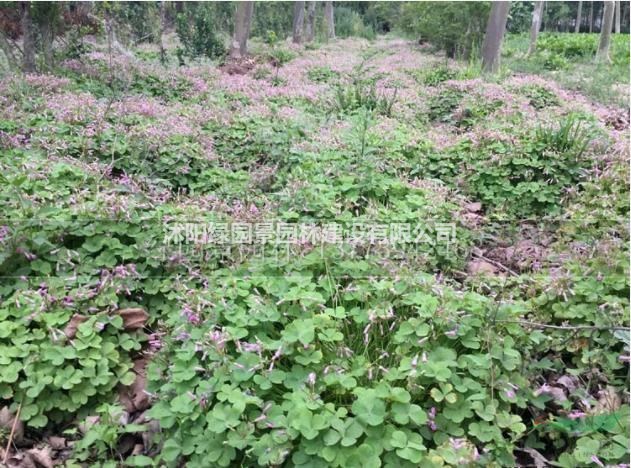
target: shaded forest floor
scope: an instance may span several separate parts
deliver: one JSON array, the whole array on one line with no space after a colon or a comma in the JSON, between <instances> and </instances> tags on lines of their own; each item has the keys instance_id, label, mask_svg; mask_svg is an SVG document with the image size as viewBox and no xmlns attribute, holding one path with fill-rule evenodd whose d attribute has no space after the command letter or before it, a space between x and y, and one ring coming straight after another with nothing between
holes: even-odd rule
<instances>
[{"instance_id":1,"label":"shaded forest floor","mask_svg":"<svg viewBox=\"0 0 631 468\"><path fill-rule=\"evenodd\" d=\"M186 460L189 466L435 466L465 463L513 465L555 460L563 466L628 462L628 239L629 108L601 105L546 78L517 73L489 80L410 41L381 38L373 42L349 39L309 48L254 45L252 57L238 62L163 68L153 47L110 56L102 44L87 42L89 53L63 63L59 74L6 78L0 86L1 202L0 251L0 441L16 426L8 455L9 465L67 463L142 466ZM18 410L23 423L12 424Z\"/></svg>"}]
</instances>

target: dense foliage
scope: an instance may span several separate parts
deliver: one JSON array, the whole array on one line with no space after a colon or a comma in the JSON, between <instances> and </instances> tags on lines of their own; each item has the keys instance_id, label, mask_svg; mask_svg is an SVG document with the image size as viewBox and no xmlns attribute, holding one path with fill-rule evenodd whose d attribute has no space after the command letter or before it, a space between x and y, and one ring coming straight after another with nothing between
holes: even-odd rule
<instances>
[{"instance_id":1,"label":"dense foliage","mask_svg":"<svg viewBox=\"0 0 631 468\"><path fill-rule=\"evenodd\" d=\"M472 54L477 55L484 36L489 10L489 5L485 2L468 2L464 3L450 2L408 2L403 8L401 20L402 28L409 33L415 34L422 41L428 41L445 51L449 57L460 57L469 58Z\"/></svg>"},{"instance_id":2,"label":"dense foliage","mask_svg":"<svg viewBox=\"0 0 631 468\"><path fill-rule=\"evenodd\" d=\"M184 53L192 57L205 56L209 58L221 58L225 53L225 48L223 42L223 38L217 35L216 28L215 8L213 4L205 3L201 3L193 10L189 10L185 13L179 14L176 19L176 29L179 38L184 48Z\"/></svg>"},{"instance_id":3,"label":"dense foliage","mask_svg":"<svg viewBox=\"0 0 631 468\"><path fill-rule=\"evenodd\" d=\"M111 51L106 41L92 37L60 60L54 74L9 75L0 84L0 206L0 448L8 447L9 466L34 466L43 454L67 466L247 466L328 467L507 466L549 464L565 467L629 464L629 238L628 109L600 104L562 87L553 78L505 72L492 79L481 78L474 63L464 66L412 41L372 35L395 27L390 16L401 8L404 23L458 55L474 52L488 4L338 5L337 34L363 36L302 47L282 43L289 26L280 4L265 4L255 24L254 56L236 68L203 60L188 64L183 55L220 57L228 4L188 5L171 17L177 32L164 40L164 61L156 44ZM595 35L542 34L538 53L570 60L588 59ZM255 231L248 242L246 227L270 228L336 228L353 235L340 242L326 242L302 235L280 245L270 242L270 230ZM157 12L138 4L111 14L127 15L131 30L146 34L139 19ZM511 36L505 51L507 59L521 56L524 36ZM436 18L471 32L465 39L437 26ZM617 37L612 55L619 58L627 50ZM220 241L228 228L234 242ZM525 66L540 63L537 54Z\"/></svg>"}]
</instances>

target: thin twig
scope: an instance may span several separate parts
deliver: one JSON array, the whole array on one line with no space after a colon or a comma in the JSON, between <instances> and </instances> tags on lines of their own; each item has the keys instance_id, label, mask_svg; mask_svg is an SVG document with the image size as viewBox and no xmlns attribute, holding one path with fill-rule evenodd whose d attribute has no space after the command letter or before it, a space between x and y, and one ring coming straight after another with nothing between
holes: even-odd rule
<instances>
[{"instance_id":1,"label":"thin twig","mask_svg":"<svg viewBox=\"0 0 631 468\"><path fill-rule=\"evenodd\" d=\"M7 460L11 444L13 439L17 424L18 423L22 405L22 401L18 407L16 415L14 419L9 437L5 451L3 459L3 465L6 465Z\"/></svg>"},{"instance_id":2,"label":"thin twig","mask_svg":"<svg viewBox=\"0 0 631 468\"><path fill-rule=\"evenodd\" d=\"M527 321L498 320L497 322L508 323L512 323L539 328L545 328L571 331L576 330L610 330L619 331L617 330L629 331L629 327L615 326L591 326L587 325L583 326L571 326L551 325Z\"/></svg>"},{"instance_id":3,"label":"thin twig","mask_svg":"<svg viewBox=\"0 0 631 468\"><path fill-rule=\"evenodd\" d=\"M497 261L490 259L480 254L478 254L474 253L473 255L477 258L478 258L492 264L493 265L509 273L514 276L518 277L520 275L519 274Z\"/></svg>"}]
</instances>

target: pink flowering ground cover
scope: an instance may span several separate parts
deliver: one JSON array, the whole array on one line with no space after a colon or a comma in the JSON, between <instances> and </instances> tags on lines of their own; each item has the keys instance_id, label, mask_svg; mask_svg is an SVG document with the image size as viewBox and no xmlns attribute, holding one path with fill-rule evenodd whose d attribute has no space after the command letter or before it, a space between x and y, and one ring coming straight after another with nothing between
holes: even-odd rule
<instances>
[{"instance_id":1,"label":"pink flowering ground cover","mask_svg":"<svg viewBox=\"0 0 631 468\"><path fill-rule=\"evenodd\" d=\"M254 44L246 68L199 61L180 66L111 53L95 39L85 57L64 61L59 75L12 76L0 82L0 206L0 417L20 410L25 447L44 447L59 463L177 466L360 466L515 466L542 459L564 466L623 466L628 457L628 255L629 109L603 105L545 78L522 74L482 77L474 67L448 60L408 40L382 36L375 40L345 39L309 47ZM270 59L280 48L287 58L283 63Z\"/></svg>"}]
</instances>

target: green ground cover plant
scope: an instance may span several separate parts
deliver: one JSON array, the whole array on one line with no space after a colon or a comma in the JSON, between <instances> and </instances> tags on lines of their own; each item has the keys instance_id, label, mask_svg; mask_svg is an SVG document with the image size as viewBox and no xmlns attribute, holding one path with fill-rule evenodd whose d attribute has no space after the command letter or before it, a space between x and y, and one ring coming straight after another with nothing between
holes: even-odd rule
<instances>
[{"instance_id":1,"label":"green ground cover plant","mask_svg":"<svg viewBox=\"0 0 631 468\"><path fill-rule=\"evenodd\" d=\"M178 65L176 43L166 45L166 65L148 51L139 59L109 53L98 40L83 52L84 60L61 62L57 74L10 76L0 84L0 207L0 447L10 446L11 459L41 450L65 466L315 467L526 466L544 462L554 466L618 466L629 462L629 415L628 112L614 104L606 106L562 87L573 66L539 76L504 73L494 79L475 76L472 65L445 62L431 50L401 38L378 37L371 41L350 38L308 48L282 47L272 39L237 70L208 62ZM327 243L304 239L279 248L245 241L228 244L191 242L192 224L242 226L252 224L335 225L349 233L355 226L420 225L430 234L423 243L376 241ZM568 61L588 59L592 38L543 34L540 50ZM361 26L370 39L372 31L351 8L342 12L342 36ZM506 48L509 70L520 49L511 37ZM435 230L449 224L449 242L438 242ZM206 55L206 43L194 47Z\"/></svg>"}]
</instances>

